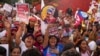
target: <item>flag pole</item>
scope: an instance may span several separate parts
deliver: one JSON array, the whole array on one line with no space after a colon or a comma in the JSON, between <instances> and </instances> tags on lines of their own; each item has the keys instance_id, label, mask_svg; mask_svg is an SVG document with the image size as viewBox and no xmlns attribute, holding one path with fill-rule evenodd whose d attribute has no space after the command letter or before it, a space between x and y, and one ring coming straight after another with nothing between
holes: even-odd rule
<instances>
[{"instance_id":1,"label":"flag pole","mask_svg":"<svg viewBox=\"0 0 100 56\"><path fill-rule=\"evenodd\" d=\"M44 0L41 0L41 10L45 5Z\"/></svg>"}]
</instances>

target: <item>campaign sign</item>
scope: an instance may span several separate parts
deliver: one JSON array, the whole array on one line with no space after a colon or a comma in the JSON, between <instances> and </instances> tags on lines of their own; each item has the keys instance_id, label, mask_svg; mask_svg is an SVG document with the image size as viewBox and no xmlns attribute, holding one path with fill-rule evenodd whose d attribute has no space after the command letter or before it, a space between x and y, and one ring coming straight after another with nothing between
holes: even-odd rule
<instances>
[{"instance_id":1,"label":"campaign sign","mask_svg":"<svg viewBox=\"0 0 100 56\"><path fill-rule=\"evenodd\" d=\"M27 24L28 24L29 18L28 20L29 12L29 5L26 3L18 3L16 4L17 10L16 20L19 21L23 22Z\"/></svg>"},{"instance_id":2,"label":"campaign sign","mask_svg":"<svg viewBox=\"0 0 100 56\"><path fill-rule=\"evenodd\" d=\"M11 13L13 7L10 5L6 3L5 3L3 7L4 10L10 13Z\"/></svg>"}]
</instances>

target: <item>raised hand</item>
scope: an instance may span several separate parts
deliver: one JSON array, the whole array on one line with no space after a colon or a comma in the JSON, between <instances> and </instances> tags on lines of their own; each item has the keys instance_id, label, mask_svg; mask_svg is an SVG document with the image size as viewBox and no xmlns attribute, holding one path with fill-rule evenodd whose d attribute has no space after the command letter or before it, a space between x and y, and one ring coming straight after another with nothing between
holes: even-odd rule
<instances>
[{"instance_id":1,"label":"raised hand","mask_svg":"<svg viewBox=\"0 0 100 56\"><path fill-rule=\"evenodd\" d=\"M11 28L11 26L10 22L6 19L4 20L4 24L5 28L8 28L6 29Z\"/></svg>"},{"instance_id":2,"label":"raised hand","mask_svg":"<svg viewBox=\"0 0 100 56\"><path fill-rule=\"evenodd\" d=\"M24 27L25 25L25 23L24 22L20 22L19 25L20 27Z\"/></svg>"}]
</instances>

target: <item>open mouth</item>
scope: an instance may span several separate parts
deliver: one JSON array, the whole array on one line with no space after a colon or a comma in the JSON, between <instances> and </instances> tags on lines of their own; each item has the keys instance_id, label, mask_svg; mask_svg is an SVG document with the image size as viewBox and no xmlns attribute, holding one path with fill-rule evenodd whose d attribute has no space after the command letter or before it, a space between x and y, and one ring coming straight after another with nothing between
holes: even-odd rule
<instances>
[{"instance_id":1,"label":"open mouth","mask_svg":"<svg viewBox=\"0 0 100 56\"><path fill-rule=\"evenodd\" d=\"M31 41L27 41L27 43L31 43Z\"/></svg>"},{"instance_id":2,"label":"open mouth","mask_svg":"<svg viewBox=\"0 0 100 56\"><path fill-rule=\"evenodd\" d=\"M50 42L53 44L55 44L55 42Z\"/></svg>"}]
</instances>

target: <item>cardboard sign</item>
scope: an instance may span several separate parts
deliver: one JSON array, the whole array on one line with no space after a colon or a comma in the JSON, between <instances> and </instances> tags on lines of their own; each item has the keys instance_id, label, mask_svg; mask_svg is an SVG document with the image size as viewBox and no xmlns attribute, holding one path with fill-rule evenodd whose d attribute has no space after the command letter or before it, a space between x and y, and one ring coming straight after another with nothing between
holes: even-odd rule
<instances>
[{"instance_id":1,"label":"cardboard sign","mask_svg":"<svg viewBox=\"0 0 100 56\"><path fill-rule=\"evenodd\" d=\"M5 3L3 7L4 10L11 13L13 7L10 5L6 3Z\"/></svg>"},{"instance_id":2,"label":"cardboard sign","mask_svg":"<svg viewBox=\"0 0 100 56\"><path fill-rule=\"evenodd\" d=\"M29 14L29 5L26 3L17 3L16 5L17 9L17 14L16 19L17 21L26 22L24 23L28 24L29 18L28 20Z\"/></svg>"}]
</instances>

